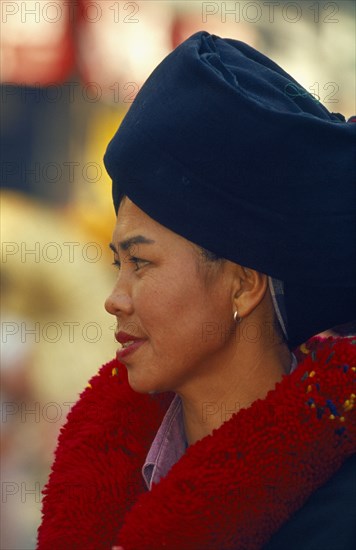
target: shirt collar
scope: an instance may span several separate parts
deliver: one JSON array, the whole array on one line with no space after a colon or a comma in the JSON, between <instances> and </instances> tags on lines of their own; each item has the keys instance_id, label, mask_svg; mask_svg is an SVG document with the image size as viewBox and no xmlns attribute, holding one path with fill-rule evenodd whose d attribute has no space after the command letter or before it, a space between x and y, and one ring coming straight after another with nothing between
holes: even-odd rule
<instances>
[{"instance_id":1,"label":"shirt collar","mask_svg":"<svg viewBox=\"0 0 356 550\"><path fill-rule=\"evenodd\" d=\"M153 481L158 483L159 479L167 474L174 463L178 461L185 452L188 445L185 434L182 410L182 404L180 396L176 394L171 403L166 413L154 439L142 468L142 474L148 488L151 489Z\"/></svg>"}]
</instances>

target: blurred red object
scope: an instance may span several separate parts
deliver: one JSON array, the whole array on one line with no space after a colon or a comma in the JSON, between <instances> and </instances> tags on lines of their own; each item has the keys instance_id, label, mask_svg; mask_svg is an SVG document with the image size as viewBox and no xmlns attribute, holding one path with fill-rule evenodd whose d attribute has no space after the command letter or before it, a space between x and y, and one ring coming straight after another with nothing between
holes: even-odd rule
<instances>
[{"instance_id":1,"label":"blurred red object","mask_svg":"<svg viewBox=\"0 0 356 550\"><path fill-rule=\"evenodd\" d=\"M65 81L73 68L75 57L75 49L73 37L73 30L76 17L77 5L76 0L57 0L53 2L36 2L27 0L20 2L1 2L2 31L0 40L1 50L1 82L8 84L19 84L33 86L39 85L43 86Z\"/></svg>"},{"instance_id":2,"label":"blurred red object","mask_svg":"<svg viewBox=\"0 0 356 550\"><path fill-rule=\"evenodd\" d=\"M50 2L24 0L0 2L2 26L2 35L0 41L2 53L2 67L1 82L5 84L43 87L62 83L67 80L74 68L87 88L92 88L91 101L103 99L113 103L131 103L145 80L154 68L171 50L171 27L174 10L169 3L162 4L153 2L94 2L90 0L57 0Z\"/></svg>"}]
</instances>

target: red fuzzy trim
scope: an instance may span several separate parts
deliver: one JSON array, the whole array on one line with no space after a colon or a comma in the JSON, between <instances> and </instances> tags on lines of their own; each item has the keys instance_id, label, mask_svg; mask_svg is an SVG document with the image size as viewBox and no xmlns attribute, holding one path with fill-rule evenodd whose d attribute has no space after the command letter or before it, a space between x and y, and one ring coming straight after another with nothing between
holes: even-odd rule
<instances>
[{"instance_id":1,"label":"red fuzzy trim","mask_svg":"<svg viewBox=\"0 0 356 550\"><path fill-rule=\"evenodd\" d=\"M257 550L299 509L316 489L325 483L355 451L356 420L351 395L355 393L356 341L349 338L316 337L294 351L300 364L293 374L284 377L265 398L238 412L211 434L189 447L184 455L160 482L148 492L141 476L141 468L153 439L174 394L146 395L135 393L128 384L126 367L115 360L104 366L91 382L69 414L67 422L61 433L50 479L44 492L42 524L39 529L38 550L68 549L98 550L121 546L126 550L190 549Z\"/></svg>"}]
</instances>

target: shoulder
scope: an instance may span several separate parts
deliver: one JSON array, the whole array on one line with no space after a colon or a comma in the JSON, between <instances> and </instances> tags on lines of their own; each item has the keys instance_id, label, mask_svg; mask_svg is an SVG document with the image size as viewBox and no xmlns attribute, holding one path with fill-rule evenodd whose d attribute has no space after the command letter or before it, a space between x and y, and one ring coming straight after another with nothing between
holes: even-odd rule
<instances>
[{"instance_id":1,"label":"shoulder","mask_svg":"<svg viewBox=\"0 0 356 550\"><path fill-rule=\"evenodd\" d=\"M356 454L346 460L334 476L325 484L312 494L305 504L270 540L268 544L264 546L262 550L301 550L350 550L356 546Z\"/></svg>"}]
</instances>

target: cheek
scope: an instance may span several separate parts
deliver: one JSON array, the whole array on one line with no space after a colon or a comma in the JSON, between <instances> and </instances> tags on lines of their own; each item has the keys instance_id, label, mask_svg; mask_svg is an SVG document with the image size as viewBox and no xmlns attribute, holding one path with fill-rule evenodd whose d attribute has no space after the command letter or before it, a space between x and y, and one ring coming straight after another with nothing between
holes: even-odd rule
<instances>
[{"instance_id":1,"label":"cheek","mask_svg":"<svg viewBox=\"0 0 356 550\"><path fill-rule=\"evenodd\" d=\"M187 284L187 277L182 274L179 282L176 278L167 278L145 281L137 291L135 298L135 311L137 319L144 332L150 340L153 351L158 354L167 354L172 357L176 354L181 356L187 353L203 353L207 350L215 349L221 345L224 336L230 328L226 295L216 289L210 290L205 288L198 280L194 280L190 274L191 284Z\"/></svg>"}]
</instances>

